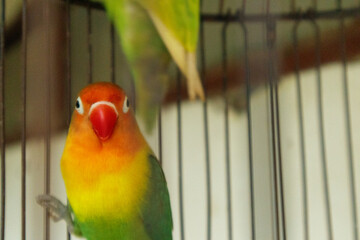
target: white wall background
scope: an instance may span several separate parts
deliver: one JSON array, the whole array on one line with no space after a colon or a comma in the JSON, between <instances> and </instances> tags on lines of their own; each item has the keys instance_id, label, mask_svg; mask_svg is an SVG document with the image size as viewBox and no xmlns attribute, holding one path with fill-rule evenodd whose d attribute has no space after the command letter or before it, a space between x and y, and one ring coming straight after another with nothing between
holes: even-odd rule
<instances>
[{"instance_id":1,"label":"white wall background","mask_svg":"<svg viewBox=\"0 0 360 240\"><path fill-rule=\"evenodd\" d=\"M330 189L330 198L334 235L335 240L348 240L353 239L350 198L349 172L342 77L342 68L339 63L321 67L324 117L325 141ZM184 195L185 239L206 239L206 196L205 151L203 116L203 108L201 102L193 103L185 102L181 104L182 124L183 177ZM288 238L292 240L303 239L303 223L301 165L298 115L295 76L291 75L283 78L279 88L281 135L287 232ZM314 70L301 72L301 78L304 120L309 209L310 239L317 240L328 239L326 226L324 194L323 188L318 125L316 75ZM272 232L270 156L269 113L266 88L262 88L254 92L251 98L255 187L256 239L263 240L272 239ZM247 116L245 111L240 113L229 110L230 130L230 142L233 239L251 239L250 216L247 126ZM212 203L212 239L227 239L227 230L225 156L224 107L222 98L210 100L208 105ZM35 197L43 192L44 166L44 141L40 139L29 139L27 144L26 201L27 240L43 240L43 231L44 211L35 203ZM171 198L174 222L174 239L179 239L179 220L177 116L176 106L170 106L162 110L163 167L167 178ZM6 205L5 240L20 239L21 226L20 165L20 144L13 144L6 147ZM357 215L360 219L359 201L360 197L360 112L359 108L360 104L360 63L350 63L348 67L352 139L358 204ZM64 201L66 197L59 166L59 162L64 144L65 133L51 138L51 193ZM51 240L66 239L65 222L55 223L51 222ZM148 140L154 151L158 152L158 139L156 129L153 136L148 136Z\"/></svg>"}]
</instances>

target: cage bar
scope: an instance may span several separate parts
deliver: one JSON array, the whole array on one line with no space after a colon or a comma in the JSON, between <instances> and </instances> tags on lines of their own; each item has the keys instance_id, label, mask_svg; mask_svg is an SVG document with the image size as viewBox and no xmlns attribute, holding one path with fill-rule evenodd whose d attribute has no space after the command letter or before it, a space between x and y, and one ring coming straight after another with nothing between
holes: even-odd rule
<instances>
[{"instance_id":1,"label":"cage bar","mask_svg":"<svg viewBox=\"0 0 360 240\"><path fill-rule=\"evenodd\" d=\"M86 17L87 25L87 42L88 60L88 84L90 84L93 82L92 75L92 53L92 39L91 41L92 33L92 9L90 3L90 1L88 1L86 11L87 9L87 19Z\"/></svg>"},{"instance_id":2,"label":"cage bar","mask_svg":"<svg viewBox=\"0 0 360 240\"><path fill-rule=\"evenodd\" d=\"M52 81L51 72L51 61L50 44L51 40L50 35L50 21L51 23L50 14L50 8L49 1L45 0L44 5L44 18L46 22L45 30L44 35L45 33L45 42L46 54L45 58L47 59L46 66L44 72L45 72L44 83L46 91L45 99L46 97L45 114L44 118L45 120L45 137L44 135L45 143L45 150L44 154L45 158L44 167L44 194L50 194L50 155L51 147L50 143L51 127L51 79ZM45 217L44 226L44 240L50 240L50 216L48 211L44 208L44 219Z\"/></svg>"},{"instance_id":3,"label":"cage bar","mask_svg":"<svg viewBox=\"0 0 360 240\"><path fill-rule=\"evenodd\" d=\"M329 192L328 173L327 168L326 151L325 146L326 146L325 142L324 127L323 106L322 95L321 70L320 71L321 64L320 54L319 50L320 44L320 31L318 26L315 21L311 21L315 30L315 35L316 65L316 70L317 96L317 100L319 119L320 144L321 148L321 159L323 174L322 172L323 178L324 189L325 195L325 200L327 225L329 238L331 240L333 239L333 233L331 217L331 212Z\"/></svg>"},{"instance_id":4,"label":"cage bar","mask_svg":"<svg viewBox=\"0 0 360 240\"><path fill-rule=\"evenodd\" d=\"M158 160L160 164L161 167L163 163L162 152L162 122L161 109L161 105L159 105L158 122Z\"/></svg>"},{"instance_id":5,"label":"cage bar","mask_svg":"<svg viewBox=\"0 0 360 240\"><path fill-rule=\"evenodd\" d=\"M22 92L22 104L21 108L22 124L21 149L21 199L22 197L21 206L21 239L24 240L26 239L26 135L27 137L26 130L27 130L26 125L26 109L27 105L26 101L27 91L26 93L27 87L27 0L23 0L22 3L22 52L22 86L21 84Z\"/></svg>"},{"instance_id":6,"label":"cage bar","mask_svg":"<svg viewBox=\"0 0 360 240\"><path fill-rule=\"evenodd\" d=\"M219 4L218 12L219 14L223 14L224 6L225 1L223 0L219 0L218 6Z\"/></svg>"},{"instance_id":7,"label":"cage bar","mask_svg":"<svg viewBox=\"0 0 360 240\"><path fill-rule=\"evenodd\" d=\"M344 20L342 17L340 20L340 26L339 24L341 35L340 33L341 39L340 38L341 46L341 60L343 71L343 82L344 100L346 128L347 142L348 150L347 148L348 154L349 178L351 193L351 204L352 208L351 212L353 224L354 240L358 240L359 238L357 228L358 223L357 214L357 206L355 186L355 170L353 158L353 152L352 135L350 118L349 95L348 78L347 69L345 37L344 24ZM341 9L341 3L339 7Z\"/></svg>"},{"instance_id":8,"label":"cage bar","mask_svg":"<svg viewBox=\"0 0 360 240\"><path fill-rule=\"evenodd\" d=\"M66 75L67 81L67 98L66 96L67 101L68 113L67 122L67 126L69 126L70 125L73 107L72 100L72 93L71 88L72 90L71 75L71 13L70 0L66 0L65 10L66 18L66 43L67 41L66 48L67 48L66 55L66 63L67 61L66 69L67 77ZM67 230L66 236L67 240L71 240L71 235L68 229ZM67 199L67 206L69 206L69 203Z\"/></svg>"},{"instance_id":9,"label":"cage bar","mask_svg":"<svg viewBox=\"0 0 360 240\"><path fill-rule=\"evenodd\" d=\"M110 35L111 49L110 47L111 65L110 69L111 75L111 82L114 83L116 82L115 67L116 66L115 55L116 50L115 45L115 30L114 25L110 23Z\"/></svg>"},{"instance_id":10,"label":"cage bar","mask_svg":"<svg viewBox=\"0 0 360 240\"><path fill-rule=\"evenodd\" d=\"M185 240L185 232L184 219L183 188L183 174L182 153L182 133L181 112L181 75L179 70L178 69L177 77L176 82L177 80L177 89L178 93L177 100L177 123L178 145L178 175L179 185L178 183L179 191L179 209L180 215L179 213L180 221L180 238L181 240Z\"/></svg>"},{"instance_id":11,"label":"cage bar","mask_svg":"<svg viewBox=\"0 0 360 240\"><path fill-rule=\"evenodd\" d=\"M1 116L0 121L0 140L1 162L1 209L1 231L0 240L4 240L5 236L5 208L6 204L5 201L6 189L5 158L5 95L4 97L5 89L5 42L5 0L1 0L0 5L1 3L0 24L0 95L1 93L0 100L0 112Z\"/></svg>"},{"instance_id":12,"label":"cage bar","mask_svg":"<svg viewBox=\"0 0 360 240\"><path fill-rule=\"evenodd\" d=\"M231 189L231 184L230 161L230 157L229 134L229 108L228 99L226 95L227 93L227 79L228 81L227 72L227 36L228 22L225 22L222 28L222 76L223 76L222 80L223 85L222 87L224 102L225 103L224 110L225 126L224 124L225 142L225 156L226 172L227 206L227 210L228 232L228 240L232 240L233 236L232 229L232 212Z\"/></svg>"},{"instance_id":13,"label":"cage bar","mask_svg":"<svg viewBox=\"0 0 360 240\"><path fill-rule=\"evenodd\" d=\"M228 15L219 13L213 14L205 13L201 15L201 20L208 22L222 22L226 21L233 22L266 22L269 18L273 19L277 21L286 21L293 20L291 21L301 20L305 20L326 19L328 20L345 17L358 17L360 14L360 6L356 7L350 8L342 8L341 11L337 10L325 10L313 11L311 8L305 11L301 10L294 12L273 13L263 14L250 14L242 15L232 14ZM72 3L77 5L84 6L91 6L91 8L97 9L104 10L103 4L96 2L89 2L85 0L71 0Z\"/></svg>"},{"instance_id":14,"label":"cage bar","mask_svg":"<svg viewBox=\"0 0 360 240\"><path fill-rule=\"evenodd\" d=\"M276 66L276 51L275 47L276 35L276 22L270 16L266 24L266 39L268 59L268 79L270 91L270 106L271 138L272 158L273 164L272 169L274 196L275 204L274 202L275 226L275 233L276 239L281 239L286 240L286 229L285 210L282 169L280 124L279 113L278 88L278 83L275 66ZM267 13L269 13L269 1L267 1Z\"/></svg>"},{"instance_id":15,"label":"cage bar","mask_svg":"<svg viewBox=\"0 0 360 240\"><path fill-rule=\"evenodd\" d=\"M204 132L205 149L206 183L206 212L207 210L206 217L206 222L207 232L206 239L211 240L211 224L212 226L211 217L211 212L212 214L211 207L212 202L211 199L211 183L210 172L211 170L209 148L209 139L208 116L208 111L207 92L207 88L205 78L206 74L205 69L206 64L205 57L205 30L204 21L201 21L200 28L200 58L201 72L201 76L204 92L205 100L203 103L203 110Z\"/></svg>"},{"instance_id":16,"label":"cage bar","mask_svg":"<svg viewBox=\"0 0 360 240\"><path fill-rule=\"evenodd\" d=\"M309 239L308 206L308 200L307 177L307 168L306 163L305 146L304 125L304 121L302 101L302 90L300 82L300 74L298 41L297 31L299 26L300 22L296 22L293 28L293 40L295 60L295 67L297 98L298 107L299 125L299 130L301 162L302 180L303 212L304 216L303 215L304 233L304 239L307 240Z\"/></svg>"},{"instance_id":17,"label":"cage bar","mask_svg":"<svg viewBox=\"0 0 360 240\"><path fill-rule=\"evenodd\" d=\"M248 31L245 23L241 22L240 24L243 32L244 38L244 48L245 76L246 100L247 123L248 133L248 143L249 165L249 172L250 194L250 210L251 214L250 218L251 224L251 239L256 239L255 213L255 207L254 184L254 180L253 157L253 152L252 129L252 125L251 102L251 82L250 73L249 56L248 49L249 51L248 38ZM245 9L246 0L243 0L243 6L242 13Z\"/></svg>"},{"instance_id":18,"label":"cage bar","mask_svg":"<svg viewBox=\"0 0 360 240\"><path fill-rule=\"evenodd\" d=\"M71 125L70 124L73 107L72 99L72 95L71 88L72 90L71 77L71 27L71 13L70 0L66 0L65 12L66 14L66 39L67 43L66 45L67 49L66 54L66 63L67 61L66 69L67 77L66 75L67 81L67 97L68 117L67 126Z\"/></svg>"}]
</instances>

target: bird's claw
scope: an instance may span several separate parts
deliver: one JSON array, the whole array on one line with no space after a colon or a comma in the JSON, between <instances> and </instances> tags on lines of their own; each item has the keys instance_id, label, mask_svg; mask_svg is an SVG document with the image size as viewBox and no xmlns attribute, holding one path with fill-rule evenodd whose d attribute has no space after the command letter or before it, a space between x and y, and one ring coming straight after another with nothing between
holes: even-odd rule
<instances>
[{"instance_id":1,"label":"bird's claw","mask_svg":"<svg viewBox=\"0 0 360 240\"><path fill-rule=\"evenodd\" d=\"M67 220L66 218L68 217L68 208L60 201L54 197L50 195L40 195L36 197L36 199L37 203L46 209L49 213L51 218L56 222L62 220L62 219Z\"/></svg>"}]
</instances>

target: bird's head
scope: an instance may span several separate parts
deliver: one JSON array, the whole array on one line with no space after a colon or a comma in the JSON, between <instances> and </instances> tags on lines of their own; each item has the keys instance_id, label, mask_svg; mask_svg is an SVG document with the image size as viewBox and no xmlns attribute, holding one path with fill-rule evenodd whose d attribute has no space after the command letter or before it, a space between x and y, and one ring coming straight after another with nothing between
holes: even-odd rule
<instances>
[{"instance_id":1,"label":"bird's head","mask_svg":"<svg viewBox=\"0 0 360 240\"><path fill-rule=\"evenodd\" d=\"M110 141L114 136L112 135L119 135L130 134L132 129L139 131L132 111L130 107L130 103L128 98L123 90L115 84L102 82L100 83L96 83L86 86L79 94L75 106L70 130L77 135L84 135L93 139L96 137L102 142Z\"/></svg>"}]
</instances>

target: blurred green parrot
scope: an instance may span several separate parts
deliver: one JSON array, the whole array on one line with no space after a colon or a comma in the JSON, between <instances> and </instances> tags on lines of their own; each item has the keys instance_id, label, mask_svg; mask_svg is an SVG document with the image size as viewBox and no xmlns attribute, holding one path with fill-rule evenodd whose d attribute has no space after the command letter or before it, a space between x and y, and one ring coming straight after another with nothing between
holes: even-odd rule
<instances>
[{"instance_id":1,"label":"blurred green parrot","mask_svg":"<svg viewBox=\"0 0 360 240\"><path fill-rule=\"evenodd\" d=\"M136 95L136 110L145 121L147 130L150 131L154 125L157 111L159 105L162 101L168 88L171 84L175 85L175 81L169 81L169 65L172 58L185 76L187 80L188 94L191 101L197 97L204 100L204 93L197 68L196 57L196 49L198 37L199 23L200 14L199 11L199 0L163 0L159 1L153 0L98 0L103 3L109 17L113 22L119 34L122 47L129 64L135 81Z\"/></svg>"}]
</instances>

